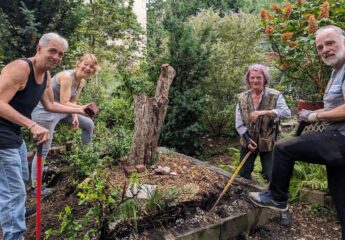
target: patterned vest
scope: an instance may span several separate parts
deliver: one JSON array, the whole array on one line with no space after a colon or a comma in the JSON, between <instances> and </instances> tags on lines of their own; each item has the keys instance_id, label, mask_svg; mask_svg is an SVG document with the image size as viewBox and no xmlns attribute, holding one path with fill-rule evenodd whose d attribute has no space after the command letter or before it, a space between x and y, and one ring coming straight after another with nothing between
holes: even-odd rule
<instances>
[{"instance_id":1,"label":"patterned vest","mask_svg":"<svg viewBox=\"0 0 345 240\"><path fill-rule=\"evenodd\" d=\"M243 120L248 129L249 134L253 140L257 143L258 147L258 151L263 152L273 151L273 146L276 139L278 128L278 123L274 123L274 118L265 115L259 117L255 125L250 120L250 113L255 111L254 106L252 100L252 90L249 90L238 95L238 101L240 110L243 117ZM257 110L271 110L276 108L277 100L281 93L275 89L265 88L262 97L261 101ZM242 145L245 146L245 142L243 138L241 141Z\"/></svg>"}]
</instances>

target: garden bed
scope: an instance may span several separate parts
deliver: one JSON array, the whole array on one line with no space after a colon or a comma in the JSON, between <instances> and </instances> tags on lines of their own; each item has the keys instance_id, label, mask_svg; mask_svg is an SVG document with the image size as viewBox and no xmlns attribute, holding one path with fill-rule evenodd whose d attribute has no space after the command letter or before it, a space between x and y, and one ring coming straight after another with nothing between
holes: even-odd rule
<instances>
[{"instance_id":1,"label":"garden bed","mask_svg":"<svg viewBox=\"0 0 345 240\"><path fill-rule=\"evenodd\" d=\"M169 175L153 174L151 168L139 174L141 183L156 185L158 191L170 189L178 193L172 204L161 212L157 212L153 215L146 215L138 218L138 234L133 234L133 229L128 225L117 222L112 224L112 230L106 239L131 239L134 235L140 239L208 239L210 234L216 239L229 239L248 232L254 225L267 221L269 216L277 216L268 211L262 211L253 207L247 197L247 192L258 188L249 181L236 181L214 210L209 211L228 181L229 173L198 160L181 154L177 154L161 148L161 153L156 164L168 167L177 175ZM60 224L57 218L57 214L62 211L66 204L70 205L73 209L73 214L77 216L83 216L86 211L85 207L79 206L75 187L74 189L68 167L62 166L59 176L55 180L55 193L42 201L42 231L52 228L57 228ZM111 180L110 185L128 186L128 179L122 171L115 169L107 172L107 178ZM35 233L35 217L27 220L28 231L26 235L28 239L34 239ZM34 196L29 196L27 205L34 206ZM57 236L50 239L62 239Z\"/></svg>"},{"instance_id":2,"label":"garden bed","mask_svg":"<svg viewBox=\"0 0 345 240\"><path fill-rule=\"evenodd\" d=\"M175 153L164 149L160 149L162 153L159 158L157 164L170 167L178 175L157 175L148 170L139 174L141 179L142 183L153 184L164 190L170 188L179 193L173 203L163 211L139 217L137 234L133 234L133 226L123 223L116 222L111 224L112 229L106 239L182 239L186 240L193 239L296 239L303 237L307 239L339 239L340 227L334 219L334 214L324 213L315 216L315 211L321 211L317 207L312 214L308 205L296 203L291 205L292 223L290 227L279 226L279 214L254 207L247 198L248 191L256 190L260 187L249 181L238 178L213 212L209 211L227 182L230 174L205 162L180 154ZM42 200L42 232L52 228L58 228L61 223L56 216L68 205L72 207L72 212L75 217L83 217L88 209L78 204L77 192L71 174L71 170L66 161L47 161L55 165L59 162L59 172L51 183L55 190L53 195ZM114 169L108 173L114 184L128 184L128 179L120 169ZM35 239L35 216L27 220L28 230L26 234L26 239ZM33 206L35 199L29 194L27 206ZM48 239L62 239L62 236L55 236Z\"/></svg>"}]
</instances>

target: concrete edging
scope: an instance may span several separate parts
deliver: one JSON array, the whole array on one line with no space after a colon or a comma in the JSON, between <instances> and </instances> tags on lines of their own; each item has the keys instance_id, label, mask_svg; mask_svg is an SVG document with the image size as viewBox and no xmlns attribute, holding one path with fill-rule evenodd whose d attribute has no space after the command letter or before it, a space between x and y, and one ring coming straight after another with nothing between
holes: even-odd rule
<instances>
[{"instance_id":1,"label":"concrete edging","mask_svg":"<svg viewBox=\"0 0 345 240\"><path fill-rule=\"evenodd\" d=\"M324 192L316 190L312 190L304 188L299 191L299 197L301 201L311 204L317 204L321 206L329 209L334 208L334 204L333 203L330 195L328 192Z\"/></svg>"},{"instance_id":2,"label":"concrete edging","mask_svg":"<svg viewBox=\"0 0 345 240\"><path fill-rule=\"evenodd\" d=\"M273 210L266 209L253 208L249 212L230 217L223 219L218 223L202 228L195 229L191 231L181 234L175 233L177 232L172 232L176 239L183 240L226 240L233 239L242 234L248 234L255 226L265 224L274 214Z\"/></svg>"}]
</instances>

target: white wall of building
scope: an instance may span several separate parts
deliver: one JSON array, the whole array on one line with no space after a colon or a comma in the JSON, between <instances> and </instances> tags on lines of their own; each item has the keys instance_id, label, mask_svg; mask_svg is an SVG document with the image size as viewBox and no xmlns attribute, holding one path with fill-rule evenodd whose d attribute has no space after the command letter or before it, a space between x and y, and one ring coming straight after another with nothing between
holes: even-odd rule
<instances>
[{"instance_id":1,"label":"white wall of building","mask_svg":"<svg viewBox=\"0 0 345 240\"><path fill-rule=\"evenodd\" d=\"M145 30L146 30L147 17L146 10L146 0L136 0L134 1L133 10L134 12L137 16L138 21Z\"/></svg>"}]
</instances>

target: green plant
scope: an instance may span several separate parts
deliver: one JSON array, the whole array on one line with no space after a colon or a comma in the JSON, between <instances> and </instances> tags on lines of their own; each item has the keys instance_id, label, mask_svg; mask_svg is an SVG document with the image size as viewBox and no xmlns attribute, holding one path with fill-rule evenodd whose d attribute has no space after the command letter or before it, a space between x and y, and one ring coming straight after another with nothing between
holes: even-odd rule
<instances>
[{"instance_id":1,"label":"green plant","mask_svg":"<svg viewBox=\"0 0 345 240\"><path fill-rule=\"evenodd\" d=\"M317 53L314 42L315 38L314 34L319 27L330 24L337 25L344 28L345 12L344 2L340 0L331 0L327 1L321 0L306 1L298 0L295 5L287 1L283 8L275 4L271 4L272 11L270 12L265 9L260 10L261 23L262 27L259 29L264 33L265 39L269 44L273 52L268 53L268 57L272 60L275 66L284 73L284 83L292 88L293 94L306 100L310 100L314 101L321 100L328 80L330 76L330 67L326 66Z\"/></svg>"},{"instance_id":2,"label":"green plant","mask_svg":"<svg viewBox=\"0 0 345 240\"><path fill-rule=\"evenodd\" d=\"M59 123L56 127L54 131L53 141L53 145L57 145L61 146L66 144L67 141L81 138L81 129L74 131L71 130L72 126L73 125L63 123Z\"/></svg>"},{"instance_id":3,"label":"green plant","mask_svg":"<svg viewBox=\"0 0 345 240\"><path fill-rule=\"evenodd\" d=\"M73 167L75 173L77 177L82 177L91 175L97 168L97 167L101 166L100 156L100 152L99 150L100 148L98 144L84 145L81 144L80 139L75 139L72 150L70 153L69 158Z\"/></svg>"},{"instance_id":4,"label":"green plant","mask_svg":"<svg viewBox=\"0 0 345 240\"><path fill-rule=\"evenodd\" d=\"M326 217L331 215L335 215L336 214L334 210L336 209L328 209L320 205L316 204L310 204L312 205L308 205L308 210L312 215L320 217Z\"/></svg>"},{"instance_id":5,"label":"green plant","mask_svg":"<svg viewBox=\"0 0 345 240\"><path fill-rule=\"evenodd\" d=\"M91 176L78 185L79 190L78 195L79 201L79 205L85 206L83 211L86 211L81 218L77 218L72 209L68 206L65 207L64 211L60 213L58 217L61 220L60 229L49 229L46 233L46 237L57 236L67 239L90 239L94 238L107 239L110 230L109 224L117 220L122 220L133 224L135 229L137 229L138 214L140 210L140 206L139 201L135 198L125 198L126 185L122 189L119 185L113 186L106 176L106 172L99 171ZM134 176L130 178L130 184L138 183L138 176Z\"/></svg>"},{"instance_id":6,"label":"green plant","mask_svg":"<svg viewBox=\"0 0 345 240\"><path fill-rule=\"evenodd\" d=\"M118 219L123 220L128 222L132 222L134 226L134 228L137 232L138 228L137 222L138 220L138 213L140 209L140 206L138 201L136 198L133 198L129 199L119 206L119 208L117 216Z\"/></svg>"},{"instance_id":7,"label":"green plant","mask_svg":"<svg viewBox=\"0 0 345 240\"><path fill-rule=\"evenodd\" d=\"M237 98L237 94L245 88L242 78L247 68L251 63L260 62L264 62L264 57L258 34L255 31L259 25L257 16L241 12L237 13L230 12L224 16L220 16L219 12L212 10L202 10L195 16L189 18L187 24L199 40L199 49L208 49L208 59L206 67L208 71L202 77L202 81L198 84L204 94L206 101L202 122L206 127L208 132L213 135L221 135L225 134L235 136L235 109Z\"/></svg>"},{"instance_id":8,"label":"green plant","mask_svg":"<svg viewBox=\"0 0 345 240\"><path fill-rule=\"evenodd\" d=\"M34 151L36 149L37 145L35 142L31 133L27 128L23 128L22 130L23 136L23 138L25 141L27 149L27 151Z\"/></svg>"},{"instance_id":9,"label":"green plant","mask_svg":"<svg viewBox=\"0 0 345 240\"><path fill-rule=\"evenodd\" d=\"M48 239L53 236L64 236L64 239L72 240L79 239L87 240L89 236L85 235L83 238L79 238L79 233L83 230L83 226L80 222L76 221L72 212L72 208L71 207L67 205L61 213L59 213L58 218L61 222L60 227L61 228L56 230L52 229L48 229L45 233L45 237Z\"/></svg>"},{"instance_id":10,"label":"green plant","mask_svg":"<svg viewBox=\"0 0 345 240\"><path fill-rule=\"evenodd\" d=\"M219 167L226 171L233 173L239 165L240 163L240 150L236 148L231 147L227 149L227 153L233 160L230 165L223 164L219 164L218 167ZM266 183L266 181L262 175L262 173L261 175L262 169L261 163L262 162L258 161L258 156L254 163L254 168L253 172L255 175L255 180L262 184Z\"/></svg>"},{"instance_id":11,"label":"green plant","mask_svg":"<svg viewBox=\"0 0 345 240\"><path fill-rule=\"evenodd\" d=\"M179 190L174 187L172 187L163 191L162 196L164 200L165 204L165 206L171 206L176 204L175 201L180 194Z\"/></svg>"},{"instance_id":12,"label":"green plant","mask_svg":"<svg viewBox=\"0 0 345 240\"><path fill-rule=\"evenodd\" d=\"M222 168L224 170L229 172L233 172L236 167L237 167L240 162L240 150L236 148L230 147L231 148L227 148L225 151L226 154L231 157L232 161L230 165L224 164L219 164L218 167Z\"/></svg>"},{"instance_id":13,"label":"green plant","mask_svg":"<svg viewBox=\"0 0 345 240\"><path fill-rule=\"evenodd\" d=\"M298 161L295 163L293 176L290 182L290 186L289 190L292 201L297 198L300 190L305 187L311 189L323 191L327 191L328 186L327 181L327 175L325 166L322 165L312 164Z\"/></svg>"},{"instance_id":14,"label":"green plant","mask_svg":"<svg viewBox=\"0 0 345 240\"><path fill-rule=\"evenodd\" d=\"M134 110L132 105L130 101L130 99L127 99L116 97L109 99L100 103L99 106L100 104L101 111L98 117L98 121L103 122L106 124L107 128L117 128L119 125L127 128L132 129L134 128L134 120L133 122L134 117L133 114Z\"/></svg>"},{"instance_id":15,"label":"green plant","mask_svg":"<svg viewBox=\"0 0 345 240\"><path fill-rule=\"evenodd\" d=\"M112 158L116 160L120 159L127 154L129 149L130 149L132 137L132 130L129 130L122 125L118 125L110 129L106 127L106 123L102 122L99 122L95 130L95 142L100 146L100 150L101 156L105 155Z\"/></svg>"},{"instance_id":16,"label":"green plant","mask_svg":"<svg viewBox=\"0 0 345 240\"><path fill-rule=\"evenodd\" d=\"M22 0L24 1L0 1L0 32L1 36L0 43L0 52L7 53L0 56L2 60L6 63L20 57L34 55L38 39L44 33L52 31L57 32L68 39L75 33L78 26L83 21L83 1L79 0L73 1L64 1L48 0L38 4L32 1ZM71 46L73 42L69 41Z\"/></svg>"},{"instance_id":17,"label":"green plant","mask_svg":"<svg viewBox=\"0 0 345 240\"><path fill-rule=\"evenodd\" d=\"M193 154L197 155L201 153L202 147L199 141L200 136L206 131L200 121L204 110L205 100L203 99L201 91L189 89L181 93L174 91L171 95L170 104L167 111L167 118L164 126L163 124L160 142L168 147L174 147L179 151L188 154Z\"/></svg>"},{"instance_id":18,"label":"green plant","mask_svg":"<svg viewBox=\"0 0 345 240\"><path fill-rule=\"evenodd\" d=\"M254 168L253 173L254 171L256 181L261 184L262 184L262 185L267 183L267 179L266 181L262 173L262 165L260 159L259 161L259 157L257 157L254 163Z\"/></svg>"}]
</instances>

